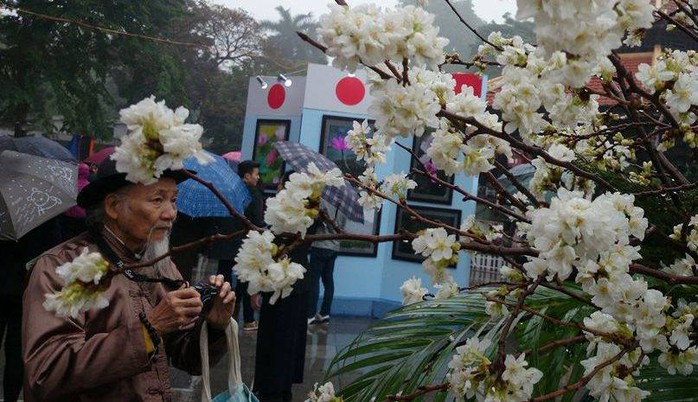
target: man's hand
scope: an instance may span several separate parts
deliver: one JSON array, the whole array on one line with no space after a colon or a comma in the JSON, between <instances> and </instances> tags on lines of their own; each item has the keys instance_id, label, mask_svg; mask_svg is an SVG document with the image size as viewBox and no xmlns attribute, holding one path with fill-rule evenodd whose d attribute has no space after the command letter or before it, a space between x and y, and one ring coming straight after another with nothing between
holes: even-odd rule
<instances>
[{"instance_id":1,"label":"man's hand","mask_svg":"<svg viewBox=\"0 0 698 402\"><path fill-rule=\"evenodd\" d=\"M161 336L174 331L192 328L196 319L201 312L203 306L198 292L192 288L185 288L166 293L163 298L148 315L148 320Z\"/></svg>"},{"instance_id":2,"label":"man's hand","mask_svg":"<svg viewBox=\"0 0 698 402\"><path fill-rule=\"evenodd\" d=\"M236 298L234 290L232 291L230 283L225 281L223 275L214 276L212 274L209 278L209 283L219 289L214 301L212 307L206 318L208 324L214 328L224 330L230 321L233 312L234 304Z\"/></svg>"}]
</instances>

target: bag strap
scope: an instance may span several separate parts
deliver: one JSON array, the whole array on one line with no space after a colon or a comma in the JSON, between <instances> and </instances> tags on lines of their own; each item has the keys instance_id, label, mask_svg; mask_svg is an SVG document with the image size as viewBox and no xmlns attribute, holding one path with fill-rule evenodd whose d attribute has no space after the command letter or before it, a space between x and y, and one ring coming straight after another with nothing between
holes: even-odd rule
<instances>
[{"instance_id":1,"label":"bag strap","mask_svg":"<svg viewBox=\"0 0 698 402\"><path fill-rule=\"evenodd\" d=\"M238 324L232 317L225 330L229 358L228 363L228 389L231 395L235 392L238 387L242 384L241 363L238 336ZM208 345L208 332L207 323L204 321L202 325L200 336L200 346L202 370L202 400L207 402L212 400L210 385L209 350Z\"/></svg>"}]
</instances>

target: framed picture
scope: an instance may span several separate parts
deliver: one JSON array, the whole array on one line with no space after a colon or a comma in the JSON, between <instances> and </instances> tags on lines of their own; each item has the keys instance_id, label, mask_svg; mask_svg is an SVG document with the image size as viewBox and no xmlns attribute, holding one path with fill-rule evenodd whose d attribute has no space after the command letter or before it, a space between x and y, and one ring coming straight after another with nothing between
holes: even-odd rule
<instances>
[{"instance_id":1,"label":"framed picture","mask_svg":"<svg viewBox=\"0 0 698 402\"><path fill-rule=\"evenodd\" d=\"M414 211L428 219L441 222L454 227L459 227L461 222L461 210L416 206L410 206ZM402 260L422 263L426 258L415 253L412 247L411 241L406 240L393 242L392 259ZM395 233L399 233L402 230L407 230L413 233L429 227L422 222L415 220L410 214L405 212L403 208L398 208L396 215ZM455 266L450 267L455 269Z\"/></svg>"},{"instance_id":2,"label":"framed picture","mask_svg":"<svg viewBox=\"0 0 698 402\"><path fill-rule=\"evenodd\" d=\"M353 121L357 121L361 122L365 119L359 118L353 118L324 115L322 121L320 147L319 152L324 155L337 164L344 174L350 174L356 178L364 172L366 165L364 161L358 162L355 155L350 149L346 148L346 143L345 139L347 132L353 128ZM370 126L374 121L369 121Z\"/></svg>"},{"instance_id":3,"label":"framed picture","mask_svg":"<svg viewBox=\"0 0 698 402\"><path fill-rule=\"evenodd\" d=\"M277 150L273 146L273 142L281 140L288 140L291 120L257 120L255 135L255 139L252 159L260 164L259 172L261 185L266 190L276 191L277 185L284 171L284 163Z\"/></svg>"},{"instance_id":4,"label":"framed picture","mask_svg":"<svg viewBox=\"0 0 698 402\"><path fill-rule=\"evenodd\" d=\"M379 235L380 231L381 212L373 210L364 210L364 224L351 221L346 221L345 230L350 233ZM341 239L338 255L372 257L376 257L378 245L372 242L356 240Z\"/></svg>"},{"instance_id":5,"label":"framed picture","mask_svg":"<svg viewBox=\"0 0 698 402\"><path fill-rule=\"evenodd\" d=\"M453 190L441 185L436 181L426 176L420 174L416 174L411 177L417 184L416 188L407 191L407 200L413 201L426 202L451 205L453 196ZM427 166L427 172L429 172L429 166L433 166L431 159L425 154L432 140L432 133L425 132L424 136L418 137L415 136L413 141L412 150L419 158L420 163L412 156L410 160L410 171L416 168L423 171L422 163ZM442 170L436 171L436 177L453 185L454 180L454 176L447 176Z\"/></svg>"}]
</instances>

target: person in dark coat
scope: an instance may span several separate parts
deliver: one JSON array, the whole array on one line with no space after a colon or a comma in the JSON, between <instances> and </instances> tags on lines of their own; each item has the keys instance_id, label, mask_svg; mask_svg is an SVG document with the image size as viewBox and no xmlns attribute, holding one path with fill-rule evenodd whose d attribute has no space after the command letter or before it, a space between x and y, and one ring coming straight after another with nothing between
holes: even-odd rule
<instances>
[{"instance_id":1,"label":"person in dark coat","mask_svg":"<svg viewBox=\"0 0 698 402\"><path fill-rule=\"evenodd\" d=\"M264 227L263 210L264 198L257 185L259 180L259 163L249 160L238 163L237 172L251 194L251 200L244 210L245 217L253 224L259 227ZM211 245L208 256L218 260L218 274L223 274L232 284L232 268L234 264L234 259L242 245L242 237L236 237L229 240L216 242ZM241 306L243 310L243 330L248 331L257 330L259 324L255 321L252 303L252 297L248 292L248 282L237 281L235 291L239 301L235 307L234 314L236 318ZM214 233L228 234L244 229L244 225L239 219L231 217L212 218L211 225Z\"/></svg>"},{"instance_id":2,"label":"person in dark coat","mask_svg":"<svg viewBox=\"0 0 698 402\"><path fill-rule=\"evenodd\" d=\"M296 282L290 295L285 298L279 298L273 305L269 303L272 293L262 293L263 302L261 308L255 360L255 390L261 402L292 401L292 383L302 383L304 371L307 327L306 312L307 300L310 290L310 282L305 274L303 279ZM289 254L290 261L309 267L308 254L310 250L310 244L304 244L294 248ZM280 190L293 172L286 172L279 184ZM312 234L314 230L312 226L307 233Z\"/></svg>"},{"instance_id":3,"label":"person in dark coat","mask_svg":"<svg viewBox=\"0 0 698 402\"><path fill-rule=\"evenodd\" d=\"M3 380L4 401L12 402L17 401L22 388L24 368L21 349L22 299L27 273L27 263L61 242L61 229L58 216L46 222L29 232L17 241L0 241L0 254L3 258L2 269L3 277L0 281L0 326L0 344L4 345L5 361Z\"/></svg>"}]
</instances>

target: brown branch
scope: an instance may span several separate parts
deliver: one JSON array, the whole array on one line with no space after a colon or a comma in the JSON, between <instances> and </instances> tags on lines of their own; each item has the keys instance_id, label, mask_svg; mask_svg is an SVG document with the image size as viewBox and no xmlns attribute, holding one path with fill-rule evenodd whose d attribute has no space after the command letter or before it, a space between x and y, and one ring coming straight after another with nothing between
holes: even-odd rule
<instances>
[{"instance_id":1,"label":"brown branch","mask_svg":"<svg viewBox=\"0 0 698 402\"><path fill-rule=\"evenodd\" d=\"M485 38L473 27L466 21L454 6L450 0L445 0L448 5L455 14L462 24L463 24L474 34L482 41L486 43L499 51L504 50L499 46L494 45Z\"/></svg>"},{"instance_id":2,"label":"brown branch","mask_svg":"<svg viewBox=\"0 0 698 402\"><path fill-rule=\"evenodd\" d=\"M487 171L489 172L485 172L485 176L488 182L494 187L497 194L502 194L508 200L510 204L518 209L524 213L526 212L526 205L520 200L515 197L508 191L504 187L498 180L491 171Z\"/></svg>"},{"instance_id":3,"label":"brown branch","mask_svg":"<svg viewBox=\"0 0 698 402\"><path fill-rule=\"evenodd\" d=\"M542 157L547 162L557 166L562 167L572 172L576 175L582 177L595 181L601 187L610 191L617 191L614 186L599 176L584 170L569 162L562 161L554 158L542 149L537 147L528 145L508 134L494 130L482 124L472 117L466 117L460 116L452 112L442 109L438 115L445 117L451 120L456 120L464 123L473 125L488 134L506 141L516 148L529 154Z\"/></svg>"},{"instance_id":4,"label":"brown branch","mask_svg":"<svg viewBox=\"0 0 698 402\"><path fill-rule=\"evenodd\" d=\"M618 361L627 353L626 350L621 350L617 355L605 362L595 367L593 371L586 376L574 383L557 390L541 396L531 399L531 402L539 402L555 398L568 392L577 390L585 385L599 372L604 368Z\"/></svg>"},{"instance_id":5,"label":"brown branch","mask_svg":"<svg viewBox=\"0 0 698 402\"><path fill-rule=\"evenodd\" d=\"M630 264L630 273L637 273L649 276L658 279L662 280L666 282L671 285L678 285L682 284L689 285L694 285L698 284L698 276L680 276L671 274L655 269L647 267L636 263Z\"/></svg>"},{"instance_id":6,"label":"brown branch","mask_svg":"<svg viewBox=\"0 0 698 402\"><path fill-rule=\"evenodd\" d=\"M630 193L636 196L645 196L660 195L665 193L681 191L687 190L697 187L698 183L691 183L682 185L670 187L661 187L655 190L652 190Z\"/></svg>"},{"instance_id":7,"label":"brown branch","mask_svg":"<svg viewBox=\"0 0 698 402\"><path fill-rule=\"evenodd\" d=\"M167 252L149 261L130 264L124 264L123 269L136 269L151 266L160 261L174 254L187 249L195 248L218 241L225 240L245 235L250 230L244 229L226 235L220 234L216 234L179 246L173 247ZM118 271L122 273L122 270Z\"/></svg>"},{"instance_id":8,"label":"brown branch","mask_svg":"<svg viewBox=\"0 0 698 402\"><path fill-rule=\"evenodd\" d=\"M297 30L296 34L304 41L315 47L320 50L325 54L327 50L327 47L323 45L311 38L306 34ZM363 64L368 68L375 72L383 79L388 79L392 77L390 75L374 66L370 66ZM345 5L347 4L342 4Z\"/></svg>"},{"instance_id":9,"label":"brown branch","mask_svg":"<svg viewBox=\"0 0 698 402\"><path fill-rule=\"evenodd\" d=\"M535 208L540 207L540 202L536 198L530 191L530 190L523 185L506 167L506 166L495 160L495 166L500 169L507 178L512 185L529 199Z\"/></svg>"},{"instance_id":10,"label":"brown branch","mask_svg":"<svg viewBox=\"0 0 698 402\"><path fill-rule=\"evenodd\" d=\"M518 300L514 308L501 331L498 346L497 360L494 365L498 379L504 369L504 364L506 357L506 342L509 336L510 329L520 312L527 297L535 292L538 286L542 283L545 278L545 275L541 275L519 295Z\"/></svg>"},{"instance_id":11,"label":"brown branch","mask_svg":"<svg viewBox=\"0 0 698 402\"><path fill-rule=\"evenodd\" d=\"M448 382L444 383L425 386L421 386L417 387L417 390L409 394L401 395L387 395L383 401L410 401L415 399L425 394L437 391L443 391L447 390L449 386Z\"/></svg>"},{"instance_id":12,"label":"brown branch","mask_svg":"<svg viewBox=\"0 0 698 402\"><path fill-rule=\"evenodd\" d=\"M423 171L416 169L412 169L417 173L429 178L439 184L463 195L465 201L470 200L489 206L509 216L513 217L522 221L530 223L530 220L524 216L510 210L504 206L497 204L483 198L473 195L456 185L450 183L439 178L435 175L433 176ZM401 148L410 153L415 160L421 165L424 170L427 169L419 159L416 153L411 149L402 144L395 142L396 145Z\"/></svg>"},{"instance_id":13,"label":"brown branch","mask_svg":"<svg viewBox=\"0 0 698 402\"><path fill-rule=\"evenodd\" d=\"M535 350L532 349L521 352L522 353L528 355L535 352L543 354L549 350L557 348L563 346L567 346L575 344L582 342L586 340L586 336L582 335L579 335L574 337L560 340L552 341L540 347Z\"/></svg>"}]
</instances>

